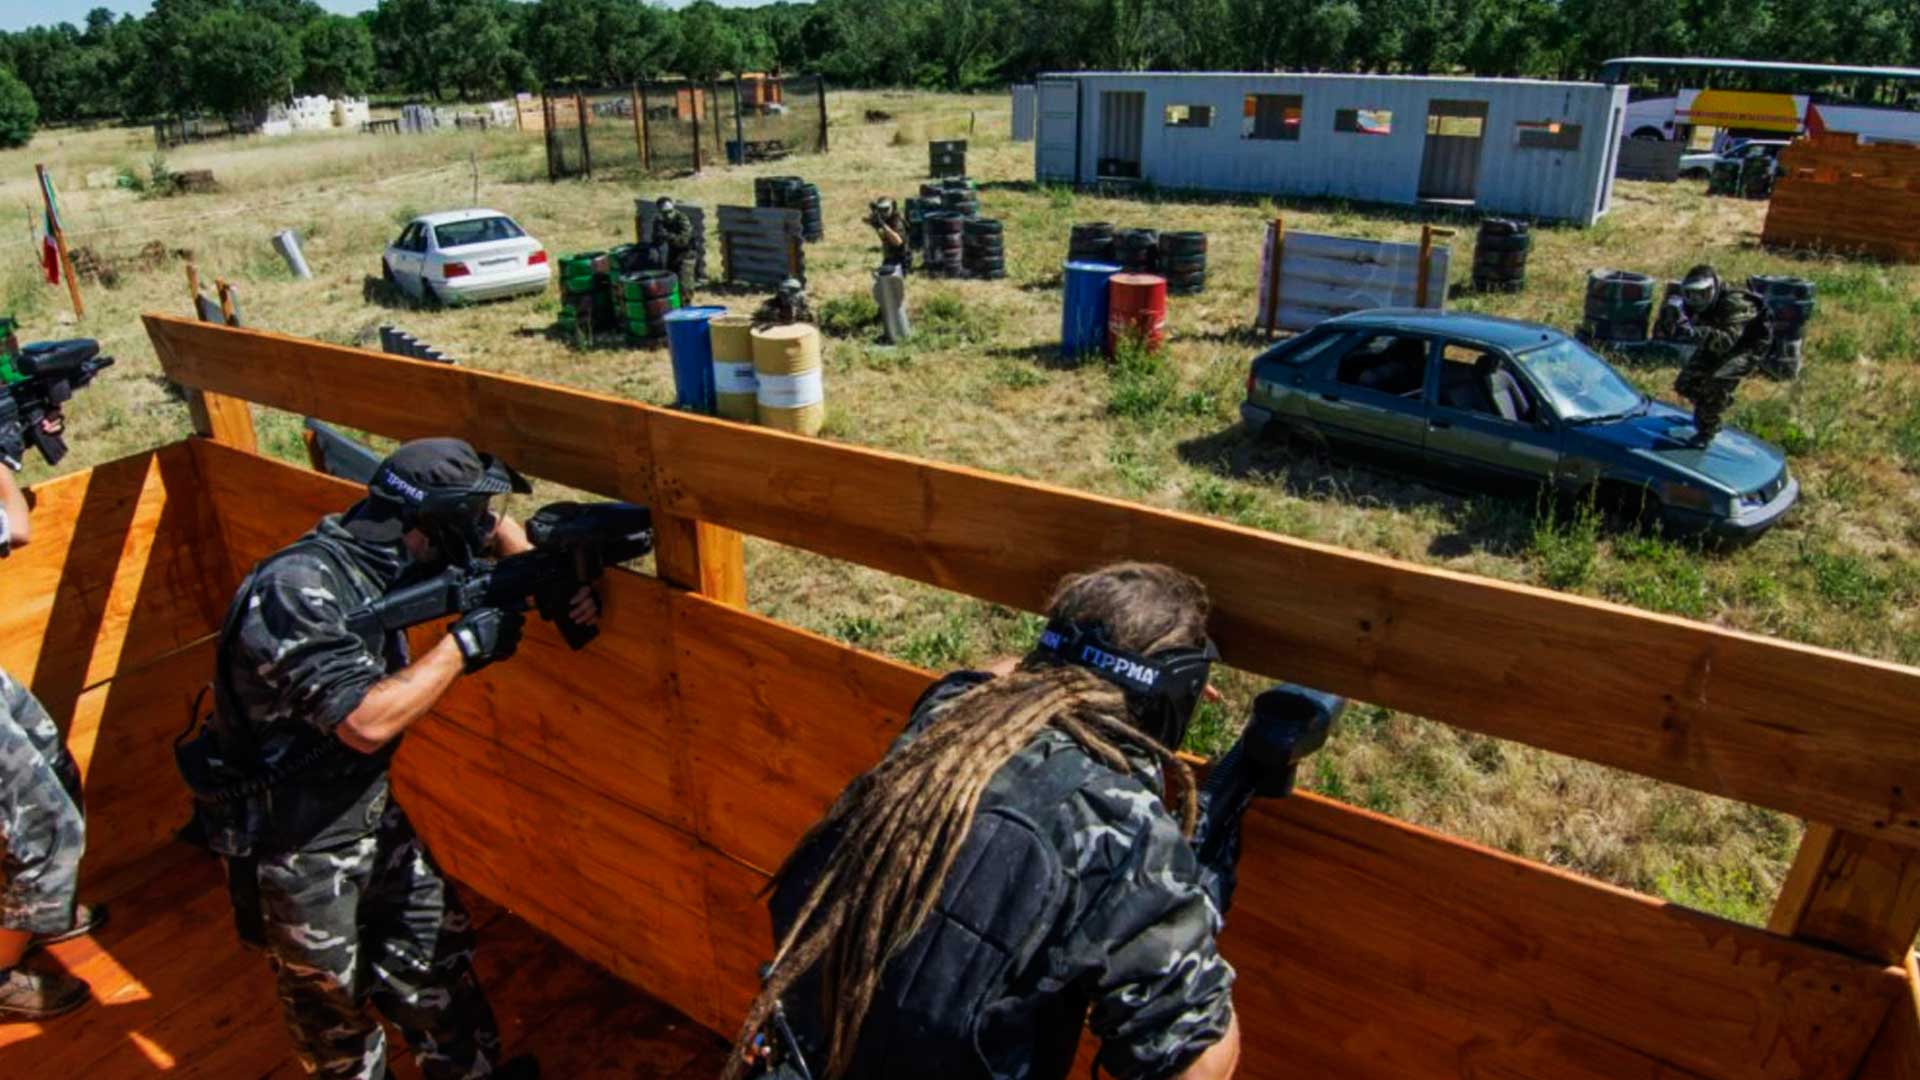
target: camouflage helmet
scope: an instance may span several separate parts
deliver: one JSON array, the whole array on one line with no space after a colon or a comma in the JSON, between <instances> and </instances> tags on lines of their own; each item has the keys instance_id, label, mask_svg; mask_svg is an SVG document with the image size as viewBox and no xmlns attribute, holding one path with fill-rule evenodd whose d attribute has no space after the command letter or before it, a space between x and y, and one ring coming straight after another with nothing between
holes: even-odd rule
<instances>
[{"instance_id":1,"label":"camouflage helmet","mask_svg":"<svg viewBox=\"0 0 1920 1080\"><path fill-rule=\"evenodd\" d=\"M883 195L873 200L871 204L872 209L883 215L891 213L894 208L894 202L891 197Z\"/></svg>"},{"instance_id":2,"label":"camouflage helmet","mask_svg":"<svg viewBox=\"0 0 1920 1080\"><path fill-rule=\"evenodd\" d=\"M661 211L669 211L673 209L675 205L673 198L668 195L662 195L656 199L656 208Z\"/></svg>"},{"instance_id":3,"label":"camouflage helmet","mask_svg":"<svg viewBox=\"0 0 1920 1080\"><path fill-rule=\"evenodd\" d=\"M1689 270L1680 283L1680 291L1683 303L1691 311L1700 312L1711 306L1718 298L1722 288L1719 276L1714 267L1708 264L1698 264Z\"/></svg>"},{"instance_id":4,"label":"camouflage helmet","mask_svg":"<svg viewBox=\"0 0 1920 1080\"><path fill-rule=\"evenodd\" d=\"M803 284L796 278L787 276L778 287L779 294L783 296L797 295L804 291Z\"/></svg>"}]
</instances>

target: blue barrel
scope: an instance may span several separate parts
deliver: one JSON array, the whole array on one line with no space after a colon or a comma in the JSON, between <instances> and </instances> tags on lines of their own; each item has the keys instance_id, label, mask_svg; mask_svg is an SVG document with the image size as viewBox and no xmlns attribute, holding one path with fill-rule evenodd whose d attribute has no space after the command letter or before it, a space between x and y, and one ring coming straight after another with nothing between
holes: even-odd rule
<instances>
[{"instance_id":1,"label":"blue barrel","mask_svg":"<svg viewBox=\"0 0 1920 1080\"><path fill-rule=\"evenodd\" d=\"M1061 352L1064 357L1073 358L1104 352L1108 328L1109 304L1109 279L1121 270L1119 266L1105 263L1070 261L1063 266L1064 292Z\"/></svg>"},{"instance_id":2,"label":"blue barrel","mask_svg":"<svg viewBox=\"0 0 1920 1080\"><path fill-rule=\"evenodd\" d=\"M723 306L695 306L670 311L662 318L668 343L676 391L676 406L711 415L715 408L711 342L709 332L709 320L728 311Z\"/></svg>"}]
</instances>

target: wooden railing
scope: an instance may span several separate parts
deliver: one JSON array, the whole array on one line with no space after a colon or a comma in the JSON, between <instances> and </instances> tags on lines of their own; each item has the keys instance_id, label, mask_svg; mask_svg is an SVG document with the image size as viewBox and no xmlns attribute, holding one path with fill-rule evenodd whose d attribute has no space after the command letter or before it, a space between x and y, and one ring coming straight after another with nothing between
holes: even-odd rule
<instances>
[{"instance_id":1,"label":"wooden railing","mask_svg":"<svg viewBox=\"0 0 1920 1080\"><path fill-rule=\"evenodd\" d=\"M1215 635L1233 665L1805 817L1814 822L1769 932L1744 928L1310 796L1257 812L1226 950L1238 966L1251 1076L1853 1077L1885 1022L1868 1076L1895 1076L1915 1019L1909 977L1897 968L1920 926L1920 671L1549 592L1420 567L1010 478L682 414L595 394L301 340L148 315L147 325L168 375L186 386L398 437L457 434L550 481L652 505L661 523L660 579L622 573L609 580L608 631L589 653L569 654L544 632L529 638L530 658L461 689L401 755L405 796L452 872L718 1030L730 1030L770 943L753 891L836 790L882 751L925 674L742 611L741 531L1032 611L1060 574L1121 557L1167 560L1205 579L1216 600ZM242 438L209 426L193 457L223 532L229 577L352 497L351 486L216 445Z\"/></svg>"}]
</instances>

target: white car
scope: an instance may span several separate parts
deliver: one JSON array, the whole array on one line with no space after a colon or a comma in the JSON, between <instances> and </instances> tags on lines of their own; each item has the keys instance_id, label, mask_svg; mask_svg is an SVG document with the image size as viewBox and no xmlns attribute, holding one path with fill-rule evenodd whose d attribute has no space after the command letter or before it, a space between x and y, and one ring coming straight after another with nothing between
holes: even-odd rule
<instances>
[{"instance_id":1,"label":"white car","mask_svg":"<svg viewBox=\"0 0 1920 1080\"><path fill-rule=\"evenodd\" d=\"M383 255L383 276L406 295L416 299L446 303L489 300L546 290L552 270L544 247L506 215L491 209L469 209L424 215L411 221Z\"/></svg>"},{"instance_id":2,"label":"white car","mask_svg":"<svg viewBox=\"0 0 1920 1080\"><path fill-rule=\"evenodd\" d=\"M1789 144L1787 140L1735 139L1728 142L1722 151L1708 150L1684 154L1680 159L1681 175L1709 175L1718 162L1743 162L1747 157L1766 156L1777 160L1779 152Z\"/></svg>"}]
</instances>

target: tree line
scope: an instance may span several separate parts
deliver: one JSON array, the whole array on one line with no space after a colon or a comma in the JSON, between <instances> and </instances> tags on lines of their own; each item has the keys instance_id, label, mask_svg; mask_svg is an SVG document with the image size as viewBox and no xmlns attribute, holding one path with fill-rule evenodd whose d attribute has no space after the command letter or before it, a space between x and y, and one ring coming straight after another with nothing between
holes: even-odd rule
<instances>
[{"instance_id":1,"label":"tree line","mask_svg":"<svg viewBox=\"0 0 1920 1080\"><path fill-rule=\"evenodd\" d=\"M1868 64L1920 63L1920 0L830 0L724 8L703 0L675 11L638 0L388 0L357 16L332 15L308 0L156 0L143 18L93 9L79 26L68 22L0 35L0 144L14 131L6 116L31 108L42 124L252 111L296 94L386 94L469 100L562 85L618 86L673 75L705 80L745 70L820 73L834 85L970 89L1000 86L1050 69L1296 70L1589 78L1605 58L1637 54L1718 56Z\"/></svg>"}]
</instances>

